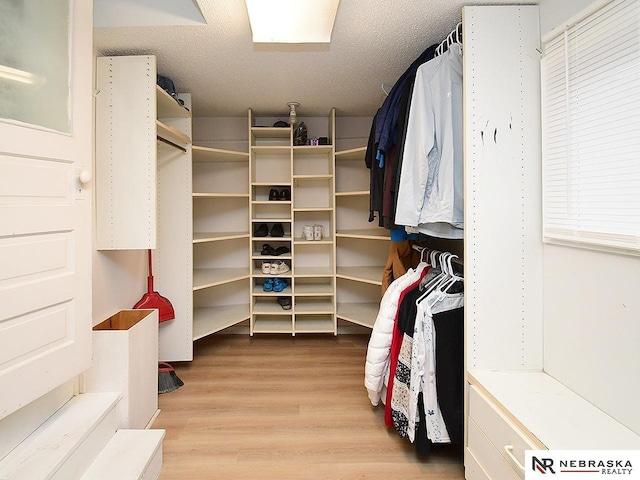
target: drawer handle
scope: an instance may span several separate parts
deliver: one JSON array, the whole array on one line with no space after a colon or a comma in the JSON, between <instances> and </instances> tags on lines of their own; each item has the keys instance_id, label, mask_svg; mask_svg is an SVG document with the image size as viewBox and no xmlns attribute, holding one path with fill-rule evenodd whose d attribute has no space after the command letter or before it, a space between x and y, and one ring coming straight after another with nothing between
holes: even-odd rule
<instances>
[{"instance_id":1,"label":"drawer handle","mask_svg":"<svg viewBox=\"0 0 640 480\"><path fill-rule=\"evenodd\" d=\"M525 468L516 458L513 453L513 448L515 448L511 445L506 445L505 447L504 445L504 450L508 456L511 461L512 464L516 466L524 473L525 469Z\"/></svg>"}]
</instances>

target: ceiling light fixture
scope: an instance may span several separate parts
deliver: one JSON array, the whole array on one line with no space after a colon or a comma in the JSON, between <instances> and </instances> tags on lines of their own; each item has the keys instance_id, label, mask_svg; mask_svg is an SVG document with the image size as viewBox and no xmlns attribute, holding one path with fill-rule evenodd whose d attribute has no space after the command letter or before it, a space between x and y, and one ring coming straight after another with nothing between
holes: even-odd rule
<instances>
[{"instance_id":1,"label":"ceiling light fixture","mask_svg":"<svg viewBox=\"0 0 640 480\"><path fill-rule=\"evenodd\" d=\"M297 118L296 107L300 106L298 102L289 102L288 105L290 107L289 120L289 124L294 127L297 122Z\"/></svg>"},{"instance_id":2,"label":"ceiling light fixture","mask_svg":"<svg viewBox=\"0 0 640 480\"><path fill-rule=\"evenodd\" d=\"M253 43L329 43L338 7L339 0L245 0L252 31Z\"/></svg>"}]
</instances>

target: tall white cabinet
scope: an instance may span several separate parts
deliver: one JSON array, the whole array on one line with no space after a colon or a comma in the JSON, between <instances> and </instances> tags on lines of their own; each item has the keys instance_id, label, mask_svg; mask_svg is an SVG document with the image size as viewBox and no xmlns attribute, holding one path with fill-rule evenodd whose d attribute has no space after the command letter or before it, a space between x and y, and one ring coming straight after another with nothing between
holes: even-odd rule
<instances>
[{"instance_id":1,"label":"tall white cabinet","mask_svg":"<svg viewBox=\"0 0 640 480\"><path fill-rule=\"evenodd\" d=\"M616 420L612 409L605 411L596 402L600 400L591 392L579 393L571 377L582 377L584 366L575 363L574 374L557 379L550 358L579 356L587 334L581 327L586 317L575 308L567 308L573 301L571 280L555 288L566 288L564 312L567 316L547 326L548 311L546 288L554 281L546 274L553 270L544 258L550 254L542 241L541 217L540 130L540 38L538 6L467 7L463 9L465 123L465 348L467 379L465 471L467 479L487 479L524 478L526 467L523 454L526 449L636 449L640 447L640 436L631 429L632 422ZM573 338L561 345L544 330L560 332L559 323L575 326ZM611 375L612 382L636 367L626 363L619 363ZM603 354L623 358L631 352L615 352L616 346L601 349ZM602 378L592 378L600 395L605 388ZM621 390L605 392L609 398L625 395ZM627 413L636 407L628 404ZM592 301L585 297L580 302Z\"/></svg>"}]
</instances>

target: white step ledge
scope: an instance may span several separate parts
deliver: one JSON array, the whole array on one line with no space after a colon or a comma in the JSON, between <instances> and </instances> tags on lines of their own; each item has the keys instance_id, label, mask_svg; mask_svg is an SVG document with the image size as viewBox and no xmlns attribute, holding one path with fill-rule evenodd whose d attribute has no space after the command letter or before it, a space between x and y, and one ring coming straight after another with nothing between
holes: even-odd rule
<instances>
[{"instance_id":1,"label":"white step ledge","mask_svg":"<svg viewBox=\"0 0 640 480\"><path fill-rule=\"evenodd\" d=\"M156 480L159 476L162 464L162 441L165 435L165 430L154 429L156 430L118 430L111 440L81 478L81 480Z\"/></svg>"},{"instance_id":2,"label":"white step ledge","mask_svg":"<svg viewBox=\"0 0 640 480\"><path fill-rule=\"evenodd\" d=\"M117 426L114 408L121 397L120 393L88 393L73 397L12 451L0 461L0 480L46 480L59 479L69 480L80 476L116 431Z\"/></svg>"}]
</instances>

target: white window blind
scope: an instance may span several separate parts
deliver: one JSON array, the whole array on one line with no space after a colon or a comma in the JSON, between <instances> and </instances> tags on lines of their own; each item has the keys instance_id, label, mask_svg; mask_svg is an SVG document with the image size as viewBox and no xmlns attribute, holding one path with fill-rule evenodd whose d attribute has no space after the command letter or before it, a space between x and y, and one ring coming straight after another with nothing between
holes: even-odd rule
<instances>
[{"instance_id":1,"label":"white window blind","mask_svg":"<svg viewBox=\"0 0 640 480\"><path fill-rule=\"evenodd\" d=\"M621 250L640 254L640 0L614 0L544 43L542 63L543 179L543 237L546 242L568 243L596 248Z\"/></svg>"}]
</instances>

